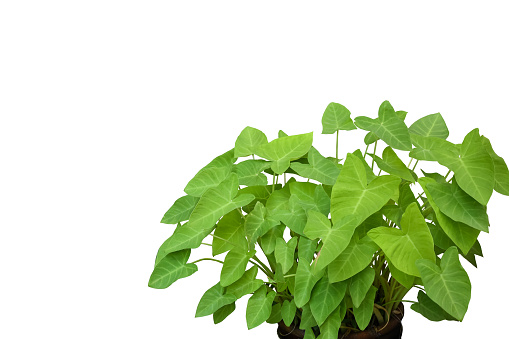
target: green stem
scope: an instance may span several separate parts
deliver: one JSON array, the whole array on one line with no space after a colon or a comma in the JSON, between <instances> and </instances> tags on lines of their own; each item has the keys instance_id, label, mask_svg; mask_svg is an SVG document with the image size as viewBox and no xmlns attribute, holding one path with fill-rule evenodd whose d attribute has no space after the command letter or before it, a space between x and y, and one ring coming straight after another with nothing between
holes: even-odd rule
<instances>
[{"instance_id":1,"label":"green stem","mask_svg":"<svg viewBox=\"0 0 509 339\"><path fill-rule=\"evenodd\" d=\"M446 181L448 176L451 172L451 171L450 169L445 176L444 178Z\"/></svg>"},{"instance_id":2,"label":"green stem","mask_svg":"<svg viewBox=\"0 0 509 339\"><path fill-rule=\"evenodd\" d=\"M414 159L412 158L410 158L410 160L407 166L409 169L412 162Z\"/></svg>"},{"instance_id":3,"label":"green stem","mask_svg":"<svg viewBox=\"0 0 509 339\"><path fill-rule=\"evenodd\" d=\"M220 260L212 258L204 258L197 260L191 263L191 264L195 264L201 261L214 261L219 263L224 264L224 262Z\"/></svg>"},{"instance_id":4,"label":"green stem","mask_svg":"<svg viewBox=\"0 0 509 339\"><path fill-rule=\"evenodd\" d=\"M336 163L340 162L339 161L338 153L339 145L339 129L336 133Z\"/></svg>"},{"instance_id":5,"label":"green stem","mask_svg":"<svg viewBox=\"0 0 509 339\"><path fill-rule=\"evenodd\" d=\"M253 260L254 260L258 263L263 267L265 271L264 272L269 278L274 279L274 276L268 267L255 255L253 256Z\"/></svg>"},{"instance_id":6,"label":"green stem","mask_svg":"<svg viewBox=\"0 0 509 339\"><path fill-rule=\"evenodd\" d=\"M201 245L212 246L212 244L202 242Z\"/></svg>"},{"instance_id":7,"label":"green stem","mask_svg":"<svg viewBox=\"0 0 509 339\"><path fill-rule=\"evenodd\" d=\"M274 192L276 180L276 175L274 172L273 177L272 192Z\"/></svg>"},{"instance_id":8,"label":"green stem","mask_svg":"<svg viewBox=\"0 0 509 339\"><path fill-rule=\"evenodd\" d=\"M250 262L256 266L268 277L272 279L273 279L273 275L271 274L265 269L261 266L255 261L250 259L249 262Z\"/></svg>"},{"instance_id":9,"label":"green stem","mask_svg":"<svg viewBox=\"0 0 509 339\"><path fill-rule=\"evenodd\" d=\"M374 161L376 153L377 143L377 141L375 141L374 149L373 154L371 169L373 170L374 166Z\"/></svg>"},{"instance_id":10,"label":"green stem","mask_svg":"<svg viewBox=\"0 0 509 339\"><path fill-rule=\"evenodd\" d=\"M412 171L414 171L419 161L420 160L417 160L414 165L412 169Z\"/></svg>"},{"instance_id":11,"label":"green stem","mask_svg":"<svg viewBox=\"0 0 509 339\"><path fill-rule=\"evenodd\" d=\"M363 156L365 159L369 145L366 145L366 146Z\"/></svg>"}]
</instances>

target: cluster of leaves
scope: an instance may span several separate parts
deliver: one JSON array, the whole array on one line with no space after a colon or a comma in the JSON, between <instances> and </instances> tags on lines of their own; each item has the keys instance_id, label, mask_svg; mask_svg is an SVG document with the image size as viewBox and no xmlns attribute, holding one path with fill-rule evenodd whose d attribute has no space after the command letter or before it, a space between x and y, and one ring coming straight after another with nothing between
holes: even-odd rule
<instances>
[{"instance_id":1,"label":"cluster of leaves","mask_svg":"<svg viewBox=\"0 0 509 339\"><path fill-rule=\"evenodd\" d=\"M437 113L420 118L409 127L405 124L406 112L396 110L386 101L380 106L377 119L360 116L353 121L347 108L337 103L330 103L322 116L323 134L336 134L336 148L339 130L367 130L364 154L359 150L347 154L345 160L322 156L312 145L313 133L289 136L280 130L278 138L269 142L265 134L256 128L246 127L237 138L233 149L217 157L195 175L185 188L186 195L178 199L163 217L162 223L178 224L173 234L160 247L148 286L165 289L177 280L197 272L196 262L210 260L222 263L219 282L204 293L196 312L197 317L212 315L215 323L219 323L235 310L235 300L250 294L246 313L247 327L251 329L265 322L292 324L305 330L306 338L337 338L339 332L364 330L368 326L384 326L409 290L414 287L419 287L418 300L410 307L430 320L463 320L470 299L471 284L458 256L476 266L476 256L483 256L477 235L490 229L486 206L494 190L509 196L509 171L503 159L494 152L489 140L474 128L459 145L446 140L449 132L441 115ZM224 260L204 258L188 264L191 250L201 245L210 245L213 257L226 253ZM438 162L444 169L444 174L422 172L422 178L415 172L418 161ZM406 166L395 150L409 152L410 163ZM376 154L377 145L382 142L387 145L380 156ZM212 244L203 242L207 236L212 237ZM368 153L371 144L374 151Z\"/></svg>"}]
</instances>

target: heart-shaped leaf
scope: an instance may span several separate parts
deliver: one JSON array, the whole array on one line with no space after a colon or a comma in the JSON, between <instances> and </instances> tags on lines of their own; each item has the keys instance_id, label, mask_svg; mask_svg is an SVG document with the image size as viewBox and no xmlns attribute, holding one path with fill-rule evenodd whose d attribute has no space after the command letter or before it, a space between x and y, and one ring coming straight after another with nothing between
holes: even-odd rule
<instances>
[{"instance_id":1,"label":"heart-shaped leaf","mask_svg":"<svg viewBox=\"0 0 509 339\"><path fill-rule=\"evenodd\" d=\"M257 185L267 185L267 177L260 172L270 167L271 163L263 160L246 160L235 165L234 164L233 170L238 176L240 185L254 186Z\"/></svg>"},{"instance_id":2,"label":"heart-shaped leaf","mask_svg":"<svg viewBox=\"0 0 509 339\"><path fill-rule=\"evenodd\" d=\"M225 288L220 285L220 283L218 283L206 291L200 300L197 309L195 317L201 317L206 316L212 314L224 306L232 303L236 301L236 297L231 294L225 293Z\"/></svg>"},{"instance_id":3,"label":"heart-shaped leaf","mask_svg":"<svg viewBox=\"0 0 509 339\"><path fill-rule=\"evenodd\" d=\"M253 266L244 273L241 278L236 281L227 287L226 290L227 293L232 294L238 299L239 299L243 296L254 292L263 285L263 281L259 279L256 279L257 274L258 270L257 266Z\"/></svg>"},{"instance_id":4,"label":"heart-shaped leaf","mask_svg":"<svg viewBox=\"0 0 509 339\"><path fill-rule=\"evenodd\" d=\"M339 174L340 170L333 162L328 159L324 157L313 147L310 147L308 154L308 164L304 164L296 162L291 162L291 168L301 176L315 180L327 185L334 185Z\"/></svg>"},{"instance_id":5,"label":"heart-shaped leaf","mask_svg":"<svg viewBox=\"0 0 509 339\"><path fill-rule=\"evenodd\" d=\"M452 320L456 320L446 312L428 296L424 292L420 290L417 296L418 302L411 305L411 309L419 313L425 317L429 320L433 321Z\"/></svg>"},{"instance_id":6,"label":"heart-shaped leaf","mask_svg":"<svg viewBox=\"0 0 509 339\"><path fill-rule=\"evenodd\" d=\"M187 262L190 256L191 250L189 249L174 252L167 255L157 263L151 276L148 285L153 288L159 289L163 289L168 287L179 279L187 277L196 272L199 268L194 264L188 264Z\"/></svg>"},{"instance_id":7,"label":"heart-shaped leaf","mask_svg":"<svg viewBox=\"0 0 509 339\"><path fill-rule=\"evenodd\" d=\"M330 283L327 276L323 276L314 287L312 291L309 303L312 313L319 326L321 326L332 312L338 307L346 293L347 286L347 282L342 282Z\"/></svg>"},{"instance_id":8,"label":"heart-shaped leaf","mask_svg":"<svg viewBox=\"0 0 509 339\"><path fill-rule=\"evenodd\" d=\"M360 307L353 307L353 312L359 329L364 330L368 325L371 319L373 313L374 301L377 292L377 288L371 285L365 297L359 306Z\"/></svg>"},{"instance_id":9,"label":"heart-shaped leaf","mask_svg":"<svg viewBox=\"0 0 509 339\"><path fill-rule=\"evenodd\" d=\"M295 317L297 308L296 307L294 300L292 299L291 301L287 300L284 301L281 310L281 314L284 322L286 326L290 326L292 324Z\"/></svg>"},{"instance_id":10,"label":"heart-shaped leaf","mask_svg":"<svg viewBox=\"0 0 509 339\"><path fill-rule=\"evenodd\" d=\"M286 243L283 238L278 238L276 241L276 245L274 253L275 257L277 263L281 264L283 274L287 273L293 265L295 261L295 251L298 241L298 237L293 237Z\"/></svg>"},{"instance_id":11,"label":"heart-shaped leaf","mask_svg":"<svg viewBox=\"0 0 509 339\"><path fill-rule=\"evenodd\" d=\"M338 103L331 102L327 107L322 117L322 125L323 129L322 134L332 134L339 130L352 130L357 129L350 117L351 113L346 107Z\"/></svg>"},{"instance_id":12,"label":"heart-shaped leaf","mask_svg":"<svg viewBox=\"0 0 509 339\"><path fill-rule=\"evenodd\" d=\"M160 223L171 224L176 224L180 222L188 220L192 212L200 198L187 195L176 200L175 202L165 214L162 219Z\"/></svg>"},{"instance_id":13,"label":"heart-shaped leaf","mask_svg":"<svg viewBox=\"0 0 509 339\"><path fill-rule=\"evenodd\" d=\"M401 178L411 182L415 182L415 178L413 172L409 169L406 166L401 160L390 146L387 146L384 150L381 158L373 154L368 154L374 158L374 159L380 169L390 174L393 174Z\"/></svg>"},{"instance_id":14,"label":"heart-shaped leaf","mask_svg":"<svg viewBox=\"0 0 509 339\"><path fill-rule=\"evenodd\" d=\"M214 231L214 235L212 243L212 252L213 256L226 252L235 247L239 247L247 250L248 246L244 229L244 218L238 210L233 210L221 218L217 224L216 228Z\"/></svg>"},{"instance_id":15,"label":"heart-shaped leaf","mask_svg":"<svg viewBox=\"0 0 509 339\"><path fill-rule=\"evenodd\" d=\"M274 291L267 292L266 286L262 286L250 297L247 304L246 313L246 317L248 329L254 328L264 323L268 319L271 314L273 301L276 295Z\"/></svg>"},{"instance_id":16,"label":"heart-shaped leaf","mask_svg":"<svg viewBox=\"0 0 509 339\"><path fill-rule=\"evenodd\" d=\"M236 308L235 302L233 302L233 303L225 305L213 313L213 318L214 324L216 324L220 323L230 315Z\"/></svg>"},{"instance_id":17,"label":"heart-shaped leaf","mask_svg":"<svg viewBox=\"0 0 509 339\"><path fill-rule=\"evenodd\" d=\"M255 128L248 126L241 132L237 139L235 143L234 153L235 157L249 156L255 153L255 149L260 146L268 143L266 135L261 131Z\"/></svg>"},{"instance_id":18,"label":"heart-shaped leaf","mask_svg":"<svg viewBox=\"0 0 509 339\"><path fill-rule=\"evenodd\" d=\"M257 202L252 212L247 215L245 223L245 232L248 240L249 248L252 249L254 248L254 244L257 242L258 238L262 236L267 233L270 229L279 224L279 221L273 218L267 216L267 211L265 207L261 202Z\"/></svg>"},{"instance_id":19,"label":"heart-shaped leaf","mask_svg":"<svg viewBox=\"0 0 509 339\"><path fill-rule=\"evenodd\" d=\"M221 272L220 278L220 282L221 286L225 287L230 285L240 279L243 275L246 269L248 261L255 255L255 251L244 251L234 248L226 255Z\"/></svg>"},{"instance_id":20,"label":"heart-shaped leaf","mask_svg":"<svg viewBox=\"0 0 509 339\"><path fill-rule=\"evenodd\" d=\"M311 294L313 288L318 281L323 275L324 271L312 270L309 263L305 259L301 259L298 263L297 268L295 279L295 290L294 292L295 304L300 308L306 304L309 301Z\"/></svg>"},{"instance_id":21,"label":"heart-shaped leaf","mask_svg":"<svg viewBox=\"0 0 509 339\"><path fill-rule=\"evenodd\" d=\"M370 287L373 283L375 277L375 273L374 269L370 267L366 267L366 268L357 274L352 277L350 282L349 291L354 307L359 307L366 296Z\"/></svg>"},{"instance_id":22,"label":"heart-shaped leaf","mask_svg":"<svg viewBox=\"0 0 509 339\"><path fill-rule=\"evenodd\" d=\"M447 139L449 135L449 131L443 118L440 113L435 113L423 117L414 122L409 128L410 133L416 134L427 137L435 137L443 139Z\"/></svg>"}]
</instances>

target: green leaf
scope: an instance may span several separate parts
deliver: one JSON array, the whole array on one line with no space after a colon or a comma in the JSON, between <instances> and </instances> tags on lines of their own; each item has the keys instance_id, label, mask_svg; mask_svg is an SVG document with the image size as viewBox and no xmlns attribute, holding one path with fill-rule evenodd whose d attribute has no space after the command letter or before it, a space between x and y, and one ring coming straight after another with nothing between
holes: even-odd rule
<instances>
[{"instance_id":1,"label":"green leaf","mask_svg":"<svg viewBox=\"0 0 509 339\"><path fill-rule=\"evenodd\" d=\"M392 174L398 176L403 179L411 182L415 182L415 179L413 175L411 170L406 167L406 166L400 159L391 147L387 146L384 150L381 158L373 154L368 154L373 157L379 168L387 173Z\"/></svg>"},{"instance_id":2,"label":"green leaf","mask_svg":"<svg viewBox=\"0 0 509 339\"><path fill-rule=\"evenodd\" d=\"M247 204L254 199L254 195L244 194L234 198L237 192L238 182L237 175L233 173L216 187L209 190L201 197L191 215L188 223L176 229L174 233L161 247L162 253L169 253L188 248L195 248L199 247L204 238L213 230L218 219L233 210Z\"/></svg>"},{"instance_id":3,"label":"green leaf","mask_svg":"<svg viewBox=\"0 0 509 339\"><path fill-rule=\"evenodd\" d=\"M406 288L409 289L413 287L416 278L415 276L409 275L399 270L392 264L388 258L386 258L387 263L392 277L402 285Z\"/></svg>"},{"instance_id":4,"label":"green leaf","mask_svg":"<svg viewBox=\"0 0 509 339\"><path fill-rule=\"evenodd\" d=\"M290 161L295 160L305 155L309 150L312 144L313 138L313 133L311 133L282 137L274 140L267 144L257 147L255 153L257 155L268 160L272 161L271 168L276 174L283 174L290 166Z\"/></svg>"},{"instance_id":5,"label":"green leaf","mask_svg":"<svg viewBox=\"0 0 509 339\"><path fill-rule=\"evenodd\" d=\"M266 135L261 131L255 128L248 126L241 132L237 139L235 143L234 153L235 157L249 156L255 153L255 149L260 146L268 143Z\"/></svg>"},{"instance_id":6,"label":"green leaf","mask_svg":"<svg viewBox=\"0 0 509 339\"><path fill-rule=\"evenodd\" d=\"M247 306L246 313L246 317L248 329L254 328L260 325L268 319L271 314L272 308L272 303L275 297L276 293L271 290L268 294L266 287L262 286L252 295L248 301Z\"/></svg>"},{"instance_id":7,"label":"green leaf","mask_svg":"<svg viewBox=\"0 0 509 339\"><path fill-rule=\"evenodd\" d=\"M244 251L238 250L234 248L226 255L223 266L221 272L220 278L220 282L221 286L225 287L230 285L242 277L246 269L248 261L255 255L255 251Z\"/></svg>"},{"instance_id":8,"label":"green leaf","mask_svg":"<svg viewBox=\"0 0 509 339\"><path fill-rule=\"evenodd\" d=\"M276 245L274 253L277 263L281 264L283 274L287 273L293 265L295 261L295 250L297 245L298 237L293 237L287 243L281 238L276 239Z\"/></svg>"},{"instance_id":9,"label":"green leaf","mask_svg":"<svg viewBox=\"0 0 509 339\"><path fill-rule=\"evenodd\" d=\"M373 172L373 171L366 161L362 153L358 148L357 150L352 153L354 155L360 160L365 170L366 176L366 177L368 184L374 179L377 177Z\"/></svg>"},{"instance_id":10,"label":"green leaf","mask_svg":"<svg viewBox=\"0 0 509 339\"><path fill-rule=\"evenodd\" d=\"M250 186L243 188L238 191L237 196L238 197L242 195L253 195L255 198L249 204L243 206L242 209L244 212L249 213L253 210L257 202L260 202L265 205L267 203L267 199L271 196L272 185L268 186ZM277 183L274 187L276 191L281 189L282 185Z\"/></svg>"},{"instance_id":11,"label":"green leaf","mask_svg":"<svg viewBox=\"0 0 509 339\"><path fill-rule=\"evenodd\" d=\"M257 274L258 270L257 266L253 266L244 273L241 278L236 281L227 287L226 290L227 293L232 294L238 299L239 299L243 296L254 292L263 285L263 281L259 279L256 279Z\"/></svg>"},{"instance_id":12,"label":"green leaf","mask_svg":"<svg viewBox=\"0 0 509 339\"><path fill-rule=\"evenodd\" d=\"M188 220L193 210L198 202L199 198L187 195L176 200L175 202L165 214L162 219L160 223L171 224L176 224L180 222Z\"/></svg>"},{"instance_id":13,"label":"green leaf","mask_svg":"<svg viewBox=\"0 0 509 339\"><path fill-rule=\"evenodd\" d=\"M302 305L302 310L301 323L299 324L299 328L304 330L310 328L317 326L318 326L316 321L313 316L311 310L309 303L306 303L303 307Z\"/></svg>"},{"instance_id":14,"label":"green leaf","mask_svg":"<svg viewBox=\"0 0 509 339\"><path fill-rule=\"evenodd\" d=\"M417 263L427 295L445 311L456 319L462 321L467 310L471 295L471 286L469 278L466 272L460 264L457 247L451 247L444 253L439 268L434 262L424 259L420 259Z\"/></svg>"},{"instance_id":15,"label":"green leaf","mask_svg":"<svg viewBox=\"0 0 509 339\"><path fill-rule=\"evenodd\" d=\"M353 276L361 271L372 261L374 253L378 250L378 246L367 236L359 240L355 235L354 236L345 250L333 261L329 264L328 268L329 280L333 282L343 281Z\"/></svg>"},{"instance_id":16,"label":"green leaf","mask_svg":"<svg viewBox=\"0 0 509 339\"><path fill-rule=\"evenodd\" d=\"M449 131L443 118L440 113L434 113L421 118L414 122L409 128L410 133L416 134L427 137L435 137L443 139L447 139L449 135Z\"/></svg>"},{"instance_id":17,"label":"green leaf","mask_svg":"<svg viewBox=\"0 0 509 339\"><path fill-rule=\"evenodd\" d=\"M297 308L293 299L291 301L287 300L284 301L281 310L281 314L284 322L286 326L290 326L292 324L295 317L296 312Z\"/></svg>"},{"instance_id":18,"label":"green leaf","mask_svg":"<svg viewBox=\"0 0 509 339\"><path fill-rule=\"evenodd\" d=\"M343 318L340 310L341 306L334 310L319 328L320 330L320 334L317 339L337 339L339 336L339 331Z\"/></svg>"},{"instance_id":19,"label":"green leaf","mask_svg":"<svg viewBox=\"0 0 509 339\"><path fill-rule=\"evenodd\" d=\"M331 102L327 107L322 117L322 123L323 129L322 134L332 134L339 130L352 130L357 129L350 117L351 113L346 107L338 103Z\"/></svg>"},{"instance_id":20,"label":"green leaf","mask_svg":"<svg viewBox=\"0 0 509 339\"><path fill-rule=\"evenodd\" d=\"M244 220L238 210L233 210L220 219L214 232L214 235L212 243L212 252L213 256L226 252L235 247L234 243L239 247L244 248L246 251L248 247L244 229Z\"/></svg>"},{"instance_id":21,"label":"green leaf","mask_svg":"<svg viewBox=\"0 0 509 339\"><path fill-rule=\"evenodd\" d=\"M454 172L458 185L467 193L483 205L487 204L492 194L495 185L493 160L490 155L486 150L480 137L478 128L468 133L462 142L459 156L447 150L437 150L433 152L438 157L437 161Z\"/></svg>"},{"instance_id":22,"label":"green leaf","mask_svg":"<svg viewBox=\"0 0 509 339\"><path fill-rule=\"evenodd\" d=\"M345 217L351 215L356 215L359 219L359 224L372 214L376 212L385 205L399 188L400 179L394 176L380 176L367 183L366 174L361 161L355 156L349 153L344 166L332 190L331 205L331 213L333 224Z\"/></svg>"},{"instance_id":23,"label":"green leaf","mask_svg":"<svg viewBox=\"0 0 509 339\"><path fill-rule=\"evenodd\" d=\"M322 270L331 262L347 247L356 228L359 224L357 216L353 215L345 217L332 226L328 218L322 214L311 209L308 213L308 220L304 229L304 233L308 238L313 239L321 238L323 245L314 263L316 270Z\"/></svg>"},{"instance_id":24,"label":"green leaf","mask_svg":"<svg viewBox=\"0 0 509 339\"><path fill-rule=\"evenodd\" d=\"M222 307L213 313L213 318L214 324L216 324L220 323L233 312L236 308L235 301L234 303L228 304Z\"/></svg>"},{"instance_id":25,"label":"green leaf","mask_svg":"<svg viewBox=\"0 0 509 339\"><path fill-rule=\"evenodd\" d=\"M495 184L494 189L499 193L505 195L509 195L509 171L507 165L502 157L498 156L494 151L490 142L489 139L484 136L481 136L482 142L486 150L492 159L494 164L494 176Z\"/></svg>"},{"instance_id":26,"label":"green leaf","mask_svg":"<svg viewBox=\"0 0 509 339\"><path fill-rule=\"evenodd\" d=\"M331 313L338 307L346 293L347 283L345 282L330 283L327 276L323 276L314 287L312 291L309 303L312 313L319 326L323 324Z\"/></svg>"},{"instance_id":27,"label":"green leaf","mask_svg":"<svg viewBox=\"0 0 509 339\"><path fill-rule=\"evenodd\" d=\"M459 150L458 146L450 142L440 138L434 137L428 137L420 135L415 134L411 134L411 138L412 142L416 147L409 154L410 157L420 160L431 161L436 161L440 158L436 153L442 152L446 150L452 154L459 155Z\"/></svg>"},{"instance_id":28,"label":"green leaf","mask_svg":"<svg viewBox=\"0 0 509 339\"><path fill-rule=\"evenodd\" d=\"M426 223L416 202L412 203L406 210L401 219L401 230L384 226L373 229L368 232L368 236L384 251L385 255L389 258L396 268L409 275L419 276L419 271L415 265L415 261L419 259L427 259L434 262L435 256L433 239Z\"/></svg>"},{"instance_id":29,"label":"green leaf","mask_svg":"<svg viewBox=\"0 0 509 339\"><path fill-rule=\"evenodd\" d=\"M199 197L209 189L215 187L226 179L229 174L230 174L233 164L236 160L232 149L214 159L197 173L188 183L184 189L184 192L192 196Z\"/></svg>"},{"instance_id":30,"label":"green leaf","mask_svg":"<svg viewBox=\"0 0 509 339\"><path fill-rule=\"evenodd\" d=\"M254 244L258 241L258 238L262 236L279 223L279 221L271 217L267 216L267 211L265 207L261 202L257 202L253 211L246 216L245 227L245 233L247 237L248 241L249 248L252 249L254 248Z\"/></svg>"},{"instance_id":31,"label":"green leaf","mask_svg":"<svg viewBox=\"0 0 509 339\"><path fill-rule=\"evenodd\" d=\"M359 329L364 330L368 325L371 319L373 313L374 301L376 294L377 288L371 285L364 299L358 308L354 306L353 311Z\"/></svg>"},{"instance_id":32,"label":"green leaf","mask_svg":"<svg viewBox=\"0 0 509 339\"><path fill-rule=\"evenodd\" d=\"M272 306L271 313L269 317L266 321L267 323L272 324L276 324L282 320L281 310L282 306L280 303L277 303Z\"/></svg>"},{"instance_id":33,"label":"green leaf","mask_svg":"<svg viewBox=\"0 0 509 339\"><path fill-rule=\"evenodd\" d=\"M485 207L478 202L460 188L453 179L452 184L440 184L436 183L428 184L427 187L431 196L441 212L456 221L461 222L471 227L485 232L489 232L489 222Z\"/></svg>"},{"instance_id":34,"label":"green leaf","mask_svg":"<svg viewBox=\"0 0 509 339\"><path fill-rule=\"evenodd\" d=\"M433 321L452 320L456 320L446 312L437 304L422 291L419 291L417 296L418 302L411 305L411 309L419 313L429 320Z\"/></svg>"},{"instance_id":35,"label":"green leaf","mask_svg":"<svg viewBox=\"0 0 509 339\"><path fill-rule=\"evenodd\" d=\"M341 170L331 161L324 157L313 147L310 147L308 154L308 164L304 164L296 162L291 162L291 168L301 176L311 179L316 180L324 184L329 185L333 185L335 182Z\"/></svg>"},{"instance_id":36,"label":"green leaf","mask_svg":"<svg viewBox=\"0 0 509 339\"><path fill-rule=\"evenodd\" d=\"M270 167L271 163L263 160L246 160L235 165L234 164L233 170L238 176L240 185L252 186L261 185L267 185L267 177L260 172Z\"/></svg>"},{"instance_id":37,"label":"green leaf","mask_svg":"<svg viewBox=\"0 0 509 339\"><path fill-rule=\"evenodd\" d=\"M460 249L464 253L468 253L468 252L475 242L480 232L480 231L464 224L453 220L440 211L433 198L430 194L427 185L435 183L434 179L428 178L419 178L418 181L425 193L430 205L433 209L436 221L440 227L447 235Z\"/></svg>"},{"instance_id":38,"label":"green leaf","mask_svg":"<svg viewBox=\"0 0 509 339\"><path fill-rule=\"evenodd\" d=\"M294 290L295 303L299 308L303 307L309 300L311 295L312 290L315 285L320 279L323 275L324 271L312 270L309 263L305 259L301 259L298 263L297 268L295 279L295 292Z\"/></svg>"},{"instance_id":39,"label":"green leaf","mask_svg":"<svg viewBox=\"0 0 509 339\"><path fill-rule=\"evenodd\" d=\"M297 252L299 260L304 259L309 262L313 262L315 252L317 248L318 240L312 240L304 236L300 236L299 239L298 246L298 250Z\"/></svg>"},{"instance_id":40,"label":"green leaf","mask_svg":"<svg viewBox=\"0 0 509 339\"><path fill-rule=\"evenodd\" d=\"M303 235L303 231L306 223L306 213L304 209L301 205L302 200L299 199L296 195L292 195L288 201L288 209L284 209L282 208L269 215L282 222L287 226L294 232L300 235Z\"/></svg>"},{"instance_id":41,"label":"green leaf","mask_svg":"<svg viewBox=\"0 0 509 339\"><path fill-rule=\"evenodd\" d=\"M224 306L233 303L236 299L234 295L229 294L225 294L225 289L218 283L206 291L199 302L196 313L195 317L201 317L206 316L212 314Z\"/></svg>"},{"instance_id":42,"label":"green leaf","mask_svg":"<svg viewBox=\"0 0 509 339\"><path fill-rule=\"evenodd\" d=\"M377 141L378 140L380 140L381 139L372 132L368 132L365 137L364 139L364 143L367 145L369 145ZM406 111L395 111L396 115L400 118L400 120L404 121L406 117L407 113Z\"/></svg>"},{"instance_id":43,"label":"green leaf","mask_svg":"<svg viewBox=\"0 0 509 339\"><path fill-rule=\"evenodd\" d=\"M401 150L410 151L412 147L409 131L403 120L400 119L388 101L384 101L380 107L379 110L377 119L373 119L363 116L355 118L355 125L361 129L373 132L378 137L392 147Z\"/></svg>"},{"instance_id":44,"label":"green leaf","mask_svg":"<svg viewBox=\"0 0 509 339\"><path fill-rule=\"evenodd\" d=\"M266 255L270 254L274 252L276 246L276 242L278 238L283 238L283 234L286 227L284 225L280 224L272 228L264 235L260 238L260 245L263 251Z\"/></svg>"},{"instance_id":45,"label":"green leaf","mask_svg":"<svg viewBox=\"0 0 509 339\"><path fill-rule=\"evenodd\" d=\"M191 251L190 249L186 249L166 255L157 263L149 280L148 286L157 289L163 289L168 287L179 279L187 277L195 273L199 268L194 264L188 264L187 262L190 256Z\"/></svg>"},{"instance_id":46,"label":"green leaf","mask_svg":"<svg viewBox=\"0 0 509 339\"><path fill-rule=\"evenodd\" d=\"M350 282L349 291L354 307L359 307L366 296L370 287L373 283L375 277L375 273L374 269L370 267L366 267L366 268L357 274L352 277Z\"/></svg>"}]
</instances>

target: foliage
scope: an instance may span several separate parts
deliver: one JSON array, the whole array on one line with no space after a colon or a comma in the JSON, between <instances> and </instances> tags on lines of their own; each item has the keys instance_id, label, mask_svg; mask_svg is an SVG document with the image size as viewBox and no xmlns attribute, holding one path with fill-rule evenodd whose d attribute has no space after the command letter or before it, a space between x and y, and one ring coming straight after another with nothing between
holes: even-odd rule
<instances>
[{"instance_id":1,"label":"foliage","mask_svg":"<svg viewBox=\"0 0 509 339\"><path fill-rule=\"evenodd\" d=\"M246 127L236 140L235 147L214 159L194 176L184 189L186 195L178 199L163 217L162 223L177 224L173 234L160 247L148 286L165 289L179 279L190 276L198 270L196 262L215 261L222 264L218 283L206 291L199 303L196 316L213 315L214 323L219 323L235 310L235 300L249 295L246 313L247 327L251 329L265 322L294 324L305 330L307 338L337 338L338 332L363 330L370 325L383 326L411 288L419 288L418 300L410 307L432 321L464 319L471 293L471 284L458 256L475 266L475 256L483 256L477 235L490 230L486 206L494 190L509 196L509 172L505 161L495 153L489 140L474 129L458 144L448 141L449 131L440 113L427 115L406 127L407 112L394 110L387 100L380 106L377 119L360 116L352 120L348 108L336 103L328 104L322 119L323 134L336 134L336 157L325 157L312 145L313 133L288 136L281 131L279 137L269 142L265 134L256 128ZM367 148L347 153L343 161L338 158L338 131L356 129L369 131L364 139ZM213 256L224 255L224 259L203 258L189 263L191 249L210 244ZM415 172L419 161L437 162L444 173ZM380 156L376 154L379 143L387 144ZM406 166L400 156L408 152L410 162ZM211 244L203 241L211 236Z\"/></svg>"}]
</instances>

